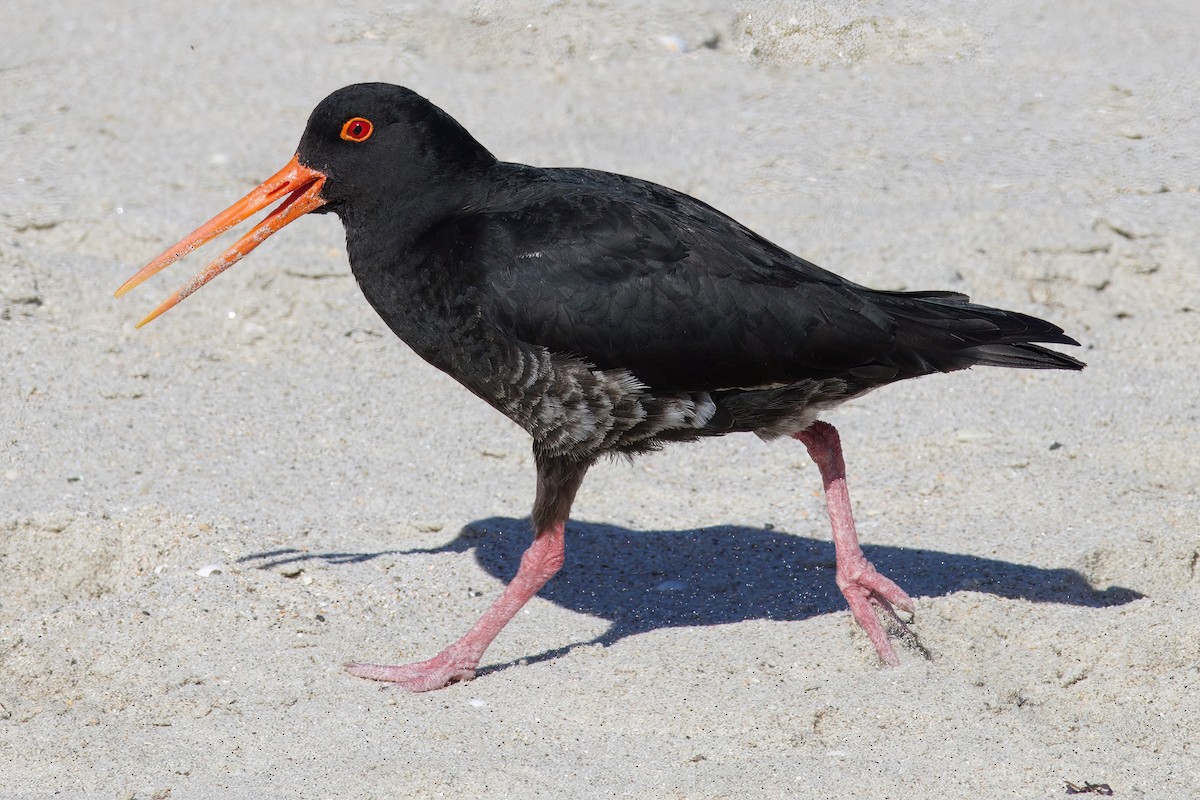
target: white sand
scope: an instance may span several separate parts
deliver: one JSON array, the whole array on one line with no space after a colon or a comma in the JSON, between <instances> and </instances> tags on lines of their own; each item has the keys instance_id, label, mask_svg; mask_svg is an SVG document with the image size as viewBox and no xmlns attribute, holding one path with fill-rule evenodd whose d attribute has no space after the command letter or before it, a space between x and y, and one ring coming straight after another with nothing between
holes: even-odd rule
<instances>
[{"instance_id":1,"label":"white sand","mask_svg":"<svg viewBox=\"0 0 1200 800\"><path fill-rule=\"evenodd\" d=\"M1193 2L746 3L634 14L616 3L236 3L16 2L5 9L0 74L0 345L0 798L551 797L724 798L1031 798L1064 796L1065 781L1107 783L1119 799L1200 796L1200 529L1198 408L1200 349L1200 6ZM836 593L818 475L800 446L735 437L594 469L577 502L566 570L501 634L475 682L413 697L345 676L341 661L426 658L456 637L503 587L525 542L533 476L525 434L415 357L383 328L350 279L335 218L306 218L144 331L132 324L205 263L194 257L118 302L110 292L147 260L288 160L312 106L335 87L365 79L404 83L436 101L504 159L611 169L667 183L717 205L780 244L858 281L882 288L945 288L1055 320L1083 342L1084 374L982 370L895 385L837 411L867 554L917 598L916 646L901 645L901 668L882 670Z\"/></svg>"}]
</instances>

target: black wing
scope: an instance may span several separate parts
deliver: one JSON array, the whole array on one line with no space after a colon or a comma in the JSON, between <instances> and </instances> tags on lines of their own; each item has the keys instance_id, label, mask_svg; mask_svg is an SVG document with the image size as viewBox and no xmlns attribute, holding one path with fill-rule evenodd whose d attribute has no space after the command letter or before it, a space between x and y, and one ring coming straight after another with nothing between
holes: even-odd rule
<instances>
[{"instance_id":1,"label":"black wing","mask_svg":"<svg viewBox=\"0 0 1200 800\"><path fill-rule=\"evenodd\" d=\"M487 320L523 340L559 352L580 355L600 368L624 368L658 390L707 390L787 384L806 378L855 375L880 381L983 363L1054 361L1040 366L1069 366L1075 360L1026 343L1032 341L1075 343L1054 326L1027 316L969 304L965 296L949 292L887 293L861 287L783 250L710 207L681 193L633 178L585 170L537 170L540 179L515 196L511 207L482 210L459 233L473 239L478 299ZM1005 353L1016 342L1019 353Z\"/></svg>"}]
</instances>

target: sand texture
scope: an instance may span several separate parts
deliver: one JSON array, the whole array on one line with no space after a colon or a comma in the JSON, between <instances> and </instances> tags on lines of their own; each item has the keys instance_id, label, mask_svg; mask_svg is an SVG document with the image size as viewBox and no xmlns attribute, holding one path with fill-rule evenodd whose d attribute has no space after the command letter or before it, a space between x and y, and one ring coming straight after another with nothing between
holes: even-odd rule
<instances>
[{"instance_id":1,"label":"sand texture","mask_svg":"<svg viewBox=\"0 0 1200 800\"><path fill-rule=\"evenodd\" d=\"M0 798L1059 798L1071 783L1107 784L1120 800L1200 797L1200 5L1193 0L995 3L894 1L648 5L601 2L105 2L11 0L0 14L0 155ZM608 169L665 183L709 202L795 253L877 289L946 289L1053 320L1082 342L1083 373L981 369L888 387L827 415L842 433L865 552L916 599L915 638L899 643L901 667L882 670L834 586L833 554L818 473L799 444L736 436L595 467L573 509L566 568L494 643L475 682L412 696L344 675L343 661L425 659L458 636L511 579L526 542L534 474L525 434L395 340L365 302L350 275L336 217L306 217L146 329L133 324L207 262L199 253L118 301L111 292L150 258L285 164L314 105L336 87L373 79L404 84L433 99L504 160Z\"/></svg>"}]
</instances>

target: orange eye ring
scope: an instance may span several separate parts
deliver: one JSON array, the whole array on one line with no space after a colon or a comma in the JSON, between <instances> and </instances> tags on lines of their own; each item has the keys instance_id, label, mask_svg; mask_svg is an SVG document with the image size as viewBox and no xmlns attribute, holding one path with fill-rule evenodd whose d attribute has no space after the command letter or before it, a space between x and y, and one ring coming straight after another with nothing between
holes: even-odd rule
<instances>
[{"instance_id":1,"label":"orange eye ring","mask_svg":"<svg viewBox=\"0 0 1200 800\"><path fill-rule=\"evenodd\" d=\"M347 141L356 142L362 142L369 138L373 132L373 124L367 119L360 117L354 117L345 122L340 133L340 138Z\"/></svg>"}]
</instances>

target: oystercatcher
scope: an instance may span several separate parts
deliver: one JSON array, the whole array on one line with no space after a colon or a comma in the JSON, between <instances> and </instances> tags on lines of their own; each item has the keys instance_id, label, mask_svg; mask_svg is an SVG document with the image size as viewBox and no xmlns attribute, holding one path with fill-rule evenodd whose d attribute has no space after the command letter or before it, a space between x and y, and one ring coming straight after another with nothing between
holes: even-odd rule
<instances>
[{"instance_id":1,"label":"oystercatcher","mask_svg":"<svg viewBox=\"0 0 1200 800\"><path fill-rule=\"evenodd\" d=\"M739 432L801 440L821 471L836 549L836 582L884 664L899 662L876 611L914 613L910 597L868 562L857 543L838 431L816 417L840 403L895 381L975 366L1081 370L1083 363L1040 344L1078 344L1054 324L1020 313L975 304L962 294L945 291L896 292L867 289L793 255L694 197L643 180L589 169L541 168L499 161L443 110L407 88L375 82L350 86L332 93L313 110L293 160L259 187L148 264L116 292L118 297L187 253L269 205L282 201L261 223L138 324L139 328L192 293L305 212L336 213L344 224L350 267L366 298L391 329L417 353L526 430L532 436L538 483L532 514L533 540L506 590L463 637L430 660L402 666L348 663L350 673L422 692L471 678L491 640L564 563L564 524L584 474L599 457L611 454L636 455L670 444Z\"/></svg>"}]
</instances>

